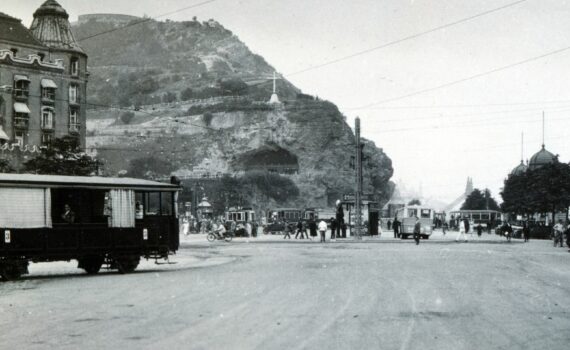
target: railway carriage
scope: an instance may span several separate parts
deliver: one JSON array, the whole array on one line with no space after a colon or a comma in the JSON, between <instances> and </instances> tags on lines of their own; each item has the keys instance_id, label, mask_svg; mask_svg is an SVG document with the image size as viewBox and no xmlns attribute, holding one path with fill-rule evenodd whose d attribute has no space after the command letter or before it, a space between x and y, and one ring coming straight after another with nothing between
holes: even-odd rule
<instances>
[{"instance_id":1,"label":"railway carriage","mask_svg":"<svg viewBox=\"0 0 570 350\"><path fill-rule=\"evenodd\" d=\"M7 280L17 278L26 273L29 262L69 261L74 259L78 261L78 267L91 274L97 273L104 263L122 273L135 271L141 258L166 259L179 248L179 232L177 214L177 195L181 188L176 178L172 179L170 184L138 179L124 178L14 174L0 174L0 276Z\"/></svg>"}]
</instances>

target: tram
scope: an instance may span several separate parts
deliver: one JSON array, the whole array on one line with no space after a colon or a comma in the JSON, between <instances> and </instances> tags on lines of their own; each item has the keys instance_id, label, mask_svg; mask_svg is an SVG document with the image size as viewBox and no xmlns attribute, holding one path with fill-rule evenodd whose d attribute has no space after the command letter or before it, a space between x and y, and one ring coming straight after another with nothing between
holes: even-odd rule
<instances>
[{"instance_id":1,"label":"tram","mask_svg":"<svg viewBox=\"0 0 570 350\"><path fill-rule=\"evenodd\" d=\"M179 246L179 232L177 214L177 197L181 188L178 180L173 176L170 184L131 178L119 178L17 174L0 174L0 276L6 280L15 279L28 272L28 262L45 262L78 260L78 267L90 274L96 274L104 264L123 273L134 272L141 258L152 259L168 259L169 255L175 253Z\"/></svg>"},{"instance_id":2,"label":"tram","mask_svg":"<svg viewBox=\"0 0 570 350\"><path fill-rule=\"evenodd\" d=\"M251 230L256 230L255 215L255 211L250 207L239 208L234 207L230 207L225 213L225 218L226 222L234 222L236 225L236 229L234 233L237 236L243 236L248 237L249 235L246 225L250 224Z\"/></svg>"},{"instance_id":3,"label":"tram","mask_svg":"<svg viewBox=\"0 0 570 350\"><path fill-rule=\"evenodd\" d=\"M413 235L414 228L416 220L415 218L418 217L421 225L421 230L420 237L425 239L429 238L433 231L433 225L434 211L432 208L416 205L412 206L407 206L397 209L396 216L401 222L401 228L400 233L403 240Z\"/></svg>"},{"instance_id":4,"label":"tram","mask_svg":"<svg viewBox=\"0 0 570 350\"><path fill-rule=\"evenodd\" d=\"M455 220L459 218L466 218L472 223L474 227L480 224L482 227L486 228L490 224L492 228L496 227L502 223L503 219L503 215L501 212L493 210L460 210L456 211L452 211L450 214L450 217Z\"/></svg>"},{"instance_id":5,"label":"tram","mask_svg":"<svg viewBox=\"0 0 570 350\"><path fill-rule=\"evenodd\" d=\"M289 223L296 223L303 218L303 210L296 208L275 208L267 211L267 224L264 229L264 233L267 234L272 233L270 234L280 233L284 232L285 226L284 222L286 221Z\"/></svg>"}]
</instances>

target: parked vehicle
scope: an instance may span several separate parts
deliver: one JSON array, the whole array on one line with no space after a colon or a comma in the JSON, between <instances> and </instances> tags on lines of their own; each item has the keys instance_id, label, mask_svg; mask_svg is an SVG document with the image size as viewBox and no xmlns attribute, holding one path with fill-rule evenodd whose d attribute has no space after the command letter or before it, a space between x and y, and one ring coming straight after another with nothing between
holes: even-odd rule
<instances>
[{"instance_id":1,"label":"parked vehicle","mask_svg":"<svg viewBox=\"0 0 570 350\"><path fill-rule=\"evenodd\" d=\"M176 209L177 195L181 188L177 179L173 177L170 184L131 178L117 178L15 174L0 174L0 233L0 276L7 280L15 279L28 272L28 262L45 262L78 260L78 266L90 274L98 273L103 264L122 273L133 272L138 265L141 257L148 259L166 259L179 248L179 228Z\"/></svg>"},{"instance_id":2,"label":"parked vehicle","mask_svg":"<svg viewBox=\"0 0 570 350\"><path fill-rule=\"evenodd\" d=\"M400 208L396 211L396 216L401 223L400 233L402 239L406 239L410 236L413 236L414 227L416 222L415 217L419 218L421 226L421 232L420 237L424 239L428 239L432 233L433 227L432 225L433 221L434 210L430 208L417 205L412 206L407 206Z\"/></svg>"}]
</instances>

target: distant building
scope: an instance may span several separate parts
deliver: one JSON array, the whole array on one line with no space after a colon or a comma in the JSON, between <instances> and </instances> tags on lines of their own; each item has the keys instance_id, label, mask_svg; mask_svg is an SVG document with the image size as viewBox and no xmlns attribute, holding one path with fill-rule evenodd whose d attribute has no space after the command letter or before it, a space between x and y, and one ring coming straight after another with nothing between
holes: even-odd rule
<instances>
[{"instance_id":1,"label":"distant building","mask_svg":"<svg viewBox=\"0 0 570 350\"><path fill-rule=\"evenodd\" d=\"M87 65L87 56L72 34L67 12L54 0L46 0L35 12L30 29L26 28L19 19L0 12L0 145L4 146L1 153L6 153L7 145L20 150L36 149L49 145L54 138L70 135L78 138L81 145L85 147L86 113L86 87L88 78Z\"/></svg>"}]
</instances>

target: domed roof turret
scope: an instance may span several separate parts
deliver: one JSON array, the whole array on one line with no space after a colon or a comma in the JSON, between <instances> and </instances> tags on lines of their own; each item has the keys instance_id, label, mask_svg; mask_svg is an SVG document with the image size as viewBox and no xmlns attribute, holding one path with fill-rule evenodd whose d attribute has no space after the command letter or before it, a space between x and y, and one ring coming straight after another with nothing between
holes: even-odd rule
<instances>
[{"instance_id":1,"label":"domed roof turret","mask_svg":"<svg viewBox=\"0 0 570 350\"><path fill-rule=\"evenodd\" d=\"M75 39L71 30L71 26L68 20L69 16L63 7L56 0L47 0L34 12L34 19L30 28L35 38L50 48L60 49L76 51L84 54L84 52Z\"/></svg>"},{"instance_id":2,"label":"domed roof turret","mask_svg":"<svg viewBox=\"0 0 570 350\"><path fill-rule=\"evenodd\" d=\"M543 143L542 148L542 149L531 157L529 164L529 169L533 170L541 167L542 166L553 163L556 161L557 157L553 154L547 150L546 151L545 147Z\"/></svg>"},{"instance_id":3,"label":"domed roof turret","mask_svg":"<svg viewBox=\"0 0 570 350\"><path fill-rule=\"evenodd\" d=\"M528 166L524 164L523 160L521 160L520 164L513 169L510 174L511 175L520 175L527 171L528 170Z\"/></svg>"}]
</instances>

